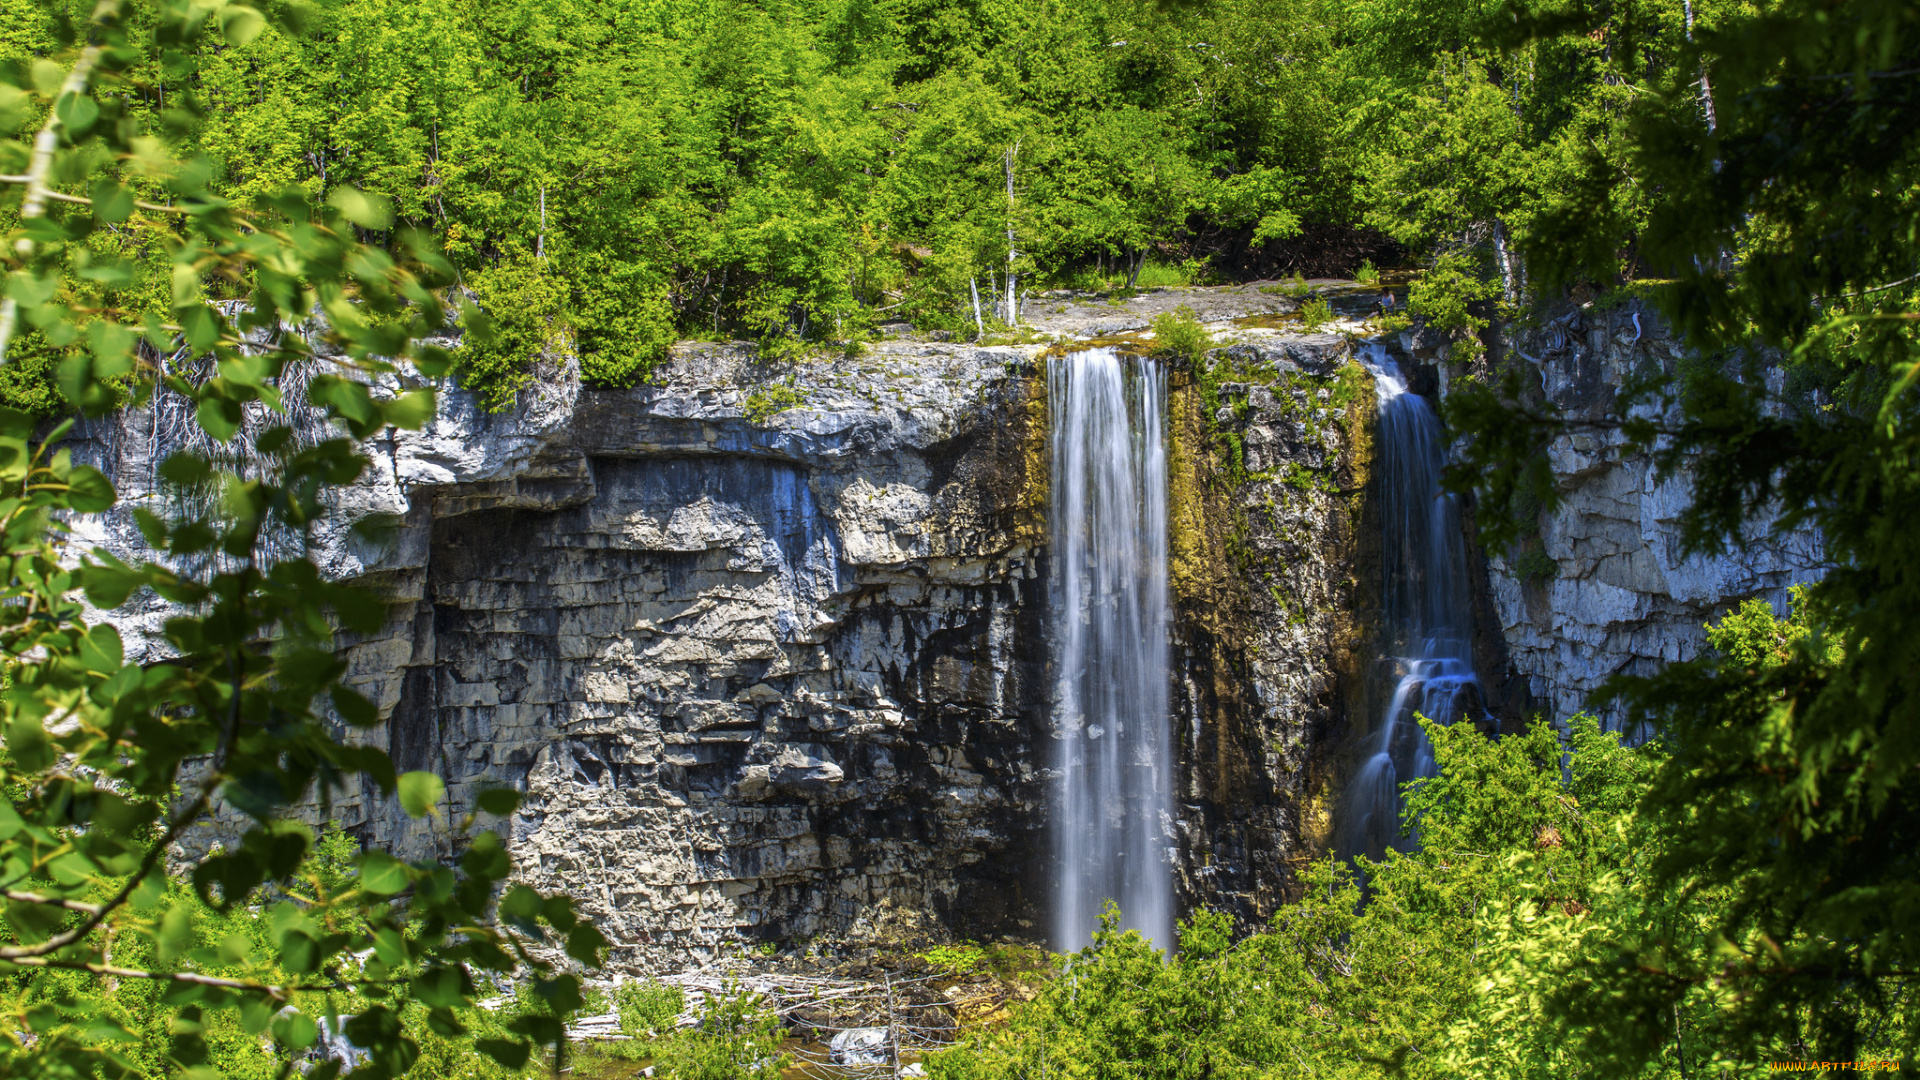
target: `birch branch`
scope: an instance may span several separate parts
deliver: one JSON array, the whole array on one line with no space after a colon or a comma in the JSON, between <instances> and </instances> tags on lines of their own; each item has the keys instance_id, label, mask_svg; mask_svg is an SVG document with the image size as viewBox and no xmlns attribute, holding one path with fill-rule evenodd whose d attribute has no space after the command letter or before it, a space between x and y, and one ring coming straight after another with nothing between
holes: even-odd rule
<instances>
[{"instance_id":1,"label":"birch branch","mask_svg":"<svg viewBox=\"0 0 1920 1080\"><path fill-rule=\"evenodd\" d=\"M84 50L65 80L44 125L35 138L29 168L23 178L26 188L20 211L22 223L45 215L49 201L55 196L48 181L59 137L58 102L68 93L79 95L86 92L93 71L102 53L102 46L94 45ZM7 363L7 353L18 319L18 303L10 293L0 304L0 367ZM23 234L16 242L15 251L22 258L32 256L34 243Z\"/></svg>"}]
</instances>

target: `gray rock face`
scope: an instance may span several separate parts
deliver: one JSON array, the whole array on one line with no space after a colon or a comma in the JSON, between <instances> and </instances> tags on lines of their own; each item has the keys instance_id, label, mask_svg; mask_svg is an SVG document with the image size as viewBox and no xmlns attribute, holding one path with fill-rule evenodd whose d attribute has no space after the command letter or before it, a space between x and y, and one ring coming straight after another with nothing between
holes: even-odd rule
<instances>
[{"instance_id":1,"label":"gray rock face","mask_svg":"<svg viewBox=\"0 0 1920 1080\"><path fill-rule=\"evenodd\" d=\"M544 372L512 413L485 414L461 391L444 392L432 424L370 443L371 469L338 495L309 552L327 574L381 586L395 601L385 630L348 646L349 677L388 717L378 729L342 734L385 746L400 770L431 769L448 778L448 816L464 814L479 787L505 783L527 794L506 830L521 879L578 897L628 968L677 967L732 941L863 935L923 922L958 935L1040 937L1051 876L1045 801L1051 763L1045 556L1048 440L1041 346L988 348L894 340L851 360L762 363L748 347L681 346L644 389L584 392L568 366ZM1299 849L1309 714L1330 686L1312 624L1260 626L1284 590L1239 588L1224 550L1236 512L1256 508L1246 542L1275 547L1270 572L1291 583L1284 560L1333 564L1316 529L1326 496L1280 483L1288 461L1325 474L1344 436L1309 390L1261 387L1239 388L1248 408L1230 418L1255 479L1225 503L1191 387L1173 455L1187 467L1189 581L1205 583L1182 598L1181 648L1187 651L1182 820L1171 823L1186 898L1262 916L1286 887L1280 860ZM178 416L131 411L90 427L77 450L108 470L129 503L159 499L154 466L189 430ZM1258 329L1241 336L1245 362L1310 382L1346 361L1345 341ZM447 852L448 838L365 790L334 802L342 826L410 853ZM1292 301L1248 288L1190 297L1226 336L1245 312L1269 314ZM163 659L164 605L115 614L134 657ZM1135 329L1184 298L1158 293L1087 313ZM133 523L117 513L90 524L89 539L135 559L144 553ZM376 514L398 523L377 541L348 528ZM317 414L295 412L303 437L327 434Z\"/></svg>"},{"instance_id":2,"label":"gray rock face","mask_svg":"<svg viewBox=\"0 0 1920 1080\"><path fill-rule=\"evenodd\" d=\"M1051 880L1046 812L1050 745L1046 575L1047 425L1042 346L989 347L890 341L855 359L768 363L743 346L681 346L646 388L585 392L567 367L546 371L513 413L483 414L464 393L446 392L428 429L376 440L369 473L340 493L312 551L325 573L381 586L395 599L387 628L348 647L349 675L389 719L360 737L390 749L399 768L440 771L456 817L484 784L514 785L528 797L505 831L522 880L577 896L627 970L676 968L732 942L865 935L920 924L963 936L1042 937ZM1178 807L1168 826L1182 904L1219 906L1255 923L1294 893L1293 868L1325 841L1342 743L1378 709L1367 697L1379 572L1369 483L1374 393L1342 336L1291 333L1276 323L1292 299L1241 289L1152 294L1128 304L1036 297L1057 332L1133 332L1180 303L1195 307L1243 375L1209 388L1176 371L1168 414ZM1527 581L1493 558L1485 620L1537 701L1565 715L1611 672L1690 655L1709 612L1817 573L1818 547L1808 536L1723 559L1680 558L1672 525L1685 483L1655 483L1649 465L1580 435L1553 449L1567 505L1542 524L1538 544L1559 574ZM1520 340L1569 412L1604 410L1629 365L1678 355L1648 316L1583 314ZM83 431L75 453L106 467L128 503L159 499L153 468L179 437L181 418L131 411ZM368 791L335 802L341 825L409 852L447 854L448 838ZM132 658L161 660L163 605L115 613ZM82 540L140 558L138 530L120 513L87 523ZM1444 393L1445 371L1432 340L1403 340L1417 388ZM377 514L398 524L377 540L347 528ZM324 433L317 416L295 413L304 432Z\"/></svg>"},{"instance_id":3,"label":"gray rock face","mask_svg":"<svg viewBox=\"0 0 1920 1080\"><path fill-rule=\"evenodd\" d=\"M831 1061L837 1065L885 1065L891 1060L889 1030L884 1027L850 1028L835 1034L830 1043Z\"/></svg>"},{"instance_id":4,"label":"gray rock face","mask_svg":"<svg viewBox=\"0 0 1920 1080\"><path fill-rule=\"evenodd\" d=\"M1618 431L1584 431L1559 437L1548 449L1562 503L1556 511L1540 515L1538 535L1525 548L1539 554L1523 561L1517 553L1489 553L1489 594L1513 672L1528 682L1535 708L1562 719L1583 709L1605 713L1590 697L1614 673L1647 674L1665 663L1693 658L1705 644L1703 625L1746 597L1763 596L1783 610L1788 586L1819 578L1824 561L1820 537L1809 528L1775 536L1761 523L1743 546L1720 556L1682 553L1677 519L1690 500L1687 474L1661 479L1648 455L1626 453ZM1514 332L1509 342L1538 367L1545 396L1571 418L1594 419L1608 415L1625 377L1650 365L1671 373L1684 351L1658 316L1634 304L1607 311L1569 305L1538 327ZM1439 353L1404 340L1402 349L1432 359Z\"/></svg>"},{"instance_id":5,"label":"gray rock face","mask_svg":"<svg viewBox=\"0 0 1920 1080\"><path fill-rule=\"evenodd\" d=\"M365 736L388 746L399 769L432 769L449 778L449 811L463 814L480 785L512 784L528 796L508 828L520 878L580 897L628 964L678 963L721 942L861 932L893 919L936 919L957 933L1018 932L1034 918L1034 838L1045 825L1033 733L1041 730L1045 419L1028 379L1037 350L890 345L852 363L760 364L748 348L683 348L649 388L613 393L582 392L560 371L514 414L484 415L461 392L446 393L432 425L373 445L374 470L345 491L314 555L329 574L382 584L396 600L387 630L349 647L350 677L391 719ZM135 412L94 428L86 453L108 465L126 496L144 497L161 424ZM335 803L343 826L418 853L444 848L445 840L371 792ZM135 656L162 657L158 607L122 621ZM374 513L393 514L401 526L376 546L352 539L345 522ZM137 556L138 534L110 517L93 539Z\"/></svg>"},{"instance_id":6,"label":"gray rock face","mask_svg":"<svg viewBox=\"0 0 1920 1080\"><path fill-rule=\"evenodd\" d=\"M1298 891L1296 871L1322 844L1330 826L1327 795L1337 781L1339 744L1364 708L1362 669L1372 641L1370 609L1377 606L1377 524L1368 532L1374 389L1340 338L1296 338L1273 349L1266 342L1228 347L1220 353L1256 375L1219 385L1213 416L1199 386L1176 383L1171 407L1175 450L1170 461L1171 580L1176 604L1174 734L1182 756L1177 788L1177 882L1184 907L1203 904L1232 913L1243 927L1257 926Z\"/></svg>"}]
</instances>

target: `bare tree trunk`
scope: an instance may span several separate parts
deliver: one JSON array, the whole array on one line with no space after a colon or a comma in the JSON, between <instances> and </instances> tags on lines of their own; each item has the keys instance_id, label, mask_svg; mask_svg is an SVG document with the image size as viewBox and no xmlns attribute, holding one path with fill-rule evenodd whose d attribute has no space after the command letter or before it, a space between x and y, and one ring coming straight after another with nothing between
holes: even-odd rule
<instances>
[{"instance_id":1,"label":"bare tree trunk","mask_svg":"<svg viewBox=\"0 0 1920 1080\"><path fill-rule=\"evenodd\" d=\"M887 1006L887 1029L889 1044L889 1053L892 1077L896 1080L900 1077L899 1044L894 1019L894 999L891 983L891 977L887 976L886 986Z\"/></svg>"},{"instance_id":2,"label":"bare tree trunk","mask_svg":"<svg viewBox=\"0 0 1920 1080\"><path fill-rule=\"evenodd\" d=\"M1699 86L1706 125L1710 134L1716 133L1717 127L1717 116L1707 66L1703 59L1699 68ZM1686 39L1690 44L1693 40L1693 25L1694 21L1691 0L1683 0Z\"/></svg>"},{"instance_id":3,"label":"bare tree trunk","mask_svg":"<svg viewBox=\"0 0 1920 1080\"><path fill-rule=\"evenodd\" d=\"M984 337L985 332L981 304L980 295L977 284L977 277L970 277L970 286L972 297L973 312L976 323L978 337Z\"/></svg>"},{"instance_id":4,"label":"bare tree trunk","mask_svg":"<svg viewBox=\"0 0 1920 1080\"><path fill-rule=\"evenodd\" d=\"M1493 222L1493 238L1497 260L1499 264L1502 282L1503 297L1509 304L1518 300L1518 290L1516 265L1517 257L1509 245L1504 223L1497 219Z\"/></svg>"},{"instance_id":5,"label":"bare tree trunk","mask_svg":"<svg viewBox=\"0 0 1920 1080\"><path fill-rule=\"evenodd\" d=\"M1005 177L1008 206L1006 233L1008 245L1006 291L1007 323L1011 325L1017 323L1016 289L1016 276L1015 267L1017 256L1015 232L1013 222L1015 199L1014 168L1020 142L1018 138L1007 151L1005 158Z\"/></svg>"}]
</instances>

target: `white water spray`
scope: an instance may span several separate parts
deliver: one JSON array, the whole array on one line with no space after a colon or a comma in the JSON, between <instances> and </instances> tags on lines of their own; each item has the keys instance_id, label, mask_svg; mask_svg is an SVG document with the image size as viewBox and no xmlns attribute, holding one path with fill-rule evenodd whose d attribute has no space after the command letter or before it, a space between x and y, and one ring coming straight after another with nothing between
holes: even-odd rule
<instances>
[{"instance_id":1,"label":"white water spray","mask_svg":"<svg viewBox=\"0 0 1920 1080\"><path fill-rule=\"evenodd\" d=\"M1164 949L1172 946L1173 899L1169 850L1173 767L1169 712L1166 457L1163 443L1164 375L1153 361L1122 357L1110 349L1092 349L1055 361L1048 372L1052 425L1052 552L1056 662L1057 779L1053 820L1061 877L1054 907L1054 947L1069 951L1087 945L1107 899L1119 903L1123 928L1136 928Z\"/></svg>"},{"instance_id":2,"label":"white water spray","mask_svg":"<svg viewBox=\"0 0 1920 1080\"><path fill-rule=\"evenodd\" d=\"M1471 658L1471 599L1468 564L1457 499L1441 487L1444 447L1439 419L1425 398L1410 392L1398 368L1378 342L1365 345L1360 358L1375 377L1379 406L1377 455L1383 537L1385 675L1395 686L1370 745L1368 758L1350 783L1339 838L1340 854L1380 857L1388 845L1405 846L1398 834L1402 806L1400 783L1437 773L1430 743L1415 719L1417 714L1445 724L1481 711L1480 689Z\"/></svg>"}]
</instances>

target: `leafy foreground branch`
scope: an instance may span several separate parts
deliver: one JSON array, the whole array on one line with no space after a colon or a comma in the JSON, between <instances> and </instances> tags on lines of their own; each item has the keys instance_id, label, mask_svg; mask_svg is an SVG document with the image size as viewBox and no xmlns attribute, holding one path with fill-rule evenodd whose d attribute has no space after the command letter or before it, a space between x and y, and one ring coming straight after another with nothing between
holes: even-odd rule
<instances>
[{"instance_id":1,"label":"leafy foreground branch","mask_svg":"<svg viewBox=\"0 0 1920 1080\"><path fill-rule=\"evenodd\" d=\"M101 2L83 44L58 72L35 71L4 95L12 128L37 116L24 175L0 177L18 208L0 317L0 355L22 327L67 352L57 382L72 407L94 413L171 394L184 398L212 447L233 439L248 413L269 418L243 475L190 451L172 454L158 468L185 510L175 519L131 508L155 560L137 565L73 544L76 520L124 510L107 478L62 445L73 421L39 433L28 416L0 410L0 642L8 678L1 692L0 873L7 940L0 944L0 1074L29 1076L213 1075L232 1068L220 1040L237 1032L285 1073L326 1024L368 1051L352 1075L372 1079L406 1073L427 1041L462 1040L510 1069L564 1036L559 1017L580 1003L575 977L553 972L553 954L593 966L605 941L562 899L502 886L512 866L502 841L482 823L513 812L518 795L496 789L450 819L437 776L395 772L386 754L339 733L379 722L375 705L343 684L335 633L377 630L384 613L377 596L323 579L305 552L331 489L354 481L366 465L358 441L393 427L418 427L433 411L432 390L402 388L447 371L450 357L422 341L448 321L436 292L452 275L430 244L403 237L400 257L358 242L356 230L389 228L385 206L348 188L318 207L297 189L243 209L209 193L207 162L183 159L129 118L124 103L142 89L128 73L170 64L209 33L242 51L270 17L241 5ZM410 862L334 842L323 852L300 815L366 783L446 834L457 860ZM172 306L165 318L73 302L87 282L115 282L124 272L87 249L86 237L125 220L137 204L170 210L156 240L172 260ZM117 631L97 615L152 595L170 604L162 663L130 664ZM475 1038L465 1017L490 975L527 977L535 1004ZM280 389L299 365L309 399L343 430L314 446L295 439ZM195 364L160 367L154 358L185 353ZM132 199L136 185L166 205Z\"/></svg>"}]
</instances>

